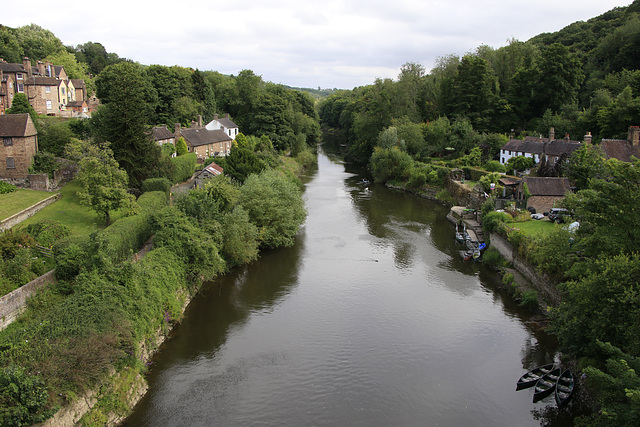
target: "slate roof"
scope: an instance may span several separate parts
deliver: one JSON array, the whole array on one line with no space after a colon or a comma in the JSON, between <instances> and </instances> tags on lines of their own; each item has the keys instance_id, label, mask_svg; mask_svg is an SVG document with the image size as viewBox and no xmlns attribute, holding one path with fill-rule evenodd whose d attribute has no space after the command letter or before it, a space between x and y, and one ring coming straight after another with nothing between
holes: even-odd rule
<instances>
[{"instance_id":1,"label":"slate roof","mask_svg":"<svg viewBox=\"0 0 640 427\"><path fill-rule=\"evenodd\" d=\"M32 136L38 134L31 121L30 127L30 118L28 113L24 113L22 114L6 114L0 115L0 137L19 137Z\"/></svg>"},{"instance_id":2,"label":"slate roof","mask_svg":"<svg viewBox=\"0 0 640 427\"><path fill-rule=\"evenodd\" d=\"M506 186L518 185L520 183L521 179L510 177L503 177L499 179L499 182Z\"/></svg>"},{"instance_id":3,"label":"slate roof","mask_svg":"<svg viewBox=\"0 0 640 427\"><path fill-rule=\"evenodd\" d=\"M560 139L549 140L549 138L544 138L528 136L523 140L510 139L501 149L503 150L528 153L541 155L544 149L547 155L560 157L563 154L571 154L581 146L581 142L577 141Z\"/></svg>"},{"instance_id":4,"label":"slate roof","mask_svg":"<svg viewBox=\"0 0 640 427\"><path fill-rule=\"evenodd\" d=\"M175 137L173 133L168 130L166 126L157 126L152 128L152 134L154 138L156 141L170 139Z\"/></svg>"},{"instance_id":5,"label":"slate roof","mask_svg":"<svg viewBox=\"0 0 640 427\"><path fill-rule=\"evenodd\" d=\"M601 146L607 159L614 158L626 162L631 162L631 156L635 156L636 158L640 158L640 146L632 146L627 140L607 139L602 139L600 143Z\"/></svg>"},{"instance_id":6,"label":"slate roof","mask_svg":"<svg viewBox=\"0 0 640 427\"><path fill-rule=\"evenodd\" d=\"M26 72L22 64L13 63L1 62L0 63L0 70L1 70L6 73L14 73L19 72L26 73Z\"/></svg>"},{"instance_id":7,"label":"slate roof","mask_svg":"<svg viewBox=\"0 0 640 427\"><path fill-rule=\"evenodd\" d=\"M71 101L67 103L67 107L81 107L87 104L83 101Z\"/></svg>"},{"instance_id":8,"label":"slate roof","mask_svg":"<svg viewBox=\"0 0 640 427\"><path fill-rule=\"evenodd\" d=\"M190 128L181 130L181 134L190 146L199 146L222 142L233 140L222 130L208 130L205 128Z\"/></svg>"},{"instance_id":9,"label":"slate roof","mask_svg":"<svg viewBox=\"0 0 640 427\"><path fill-rule=\"evenodd\" d=\"M564 196L566 192L571 189L568 177L524 177L522 182L527 184L529 191L532 196Z\"/></svg>"},{"instance_id":10,"label":"slate roof","mask_svg":"<svg viewBox=\"0 0 640 427\"><path fill-rule=\"evenodd\" d=\"M30 85L50 86L54 86L56 87L58 86L60 82L57 78L53 77L35 77L33 76L27 79L27 84Z\"/></svg>"},{"instance_id":11,"label":"slate roof","mask_svg":"<svg viewBox=\"0 0 640 427\"><path fill-rule=\"evenodd\" d=\"M229 119L227 118L219 118L218 121L221 125L228 129L237 128L238 128L238 125L237 125Z\"/></svg>"}]
</instances>

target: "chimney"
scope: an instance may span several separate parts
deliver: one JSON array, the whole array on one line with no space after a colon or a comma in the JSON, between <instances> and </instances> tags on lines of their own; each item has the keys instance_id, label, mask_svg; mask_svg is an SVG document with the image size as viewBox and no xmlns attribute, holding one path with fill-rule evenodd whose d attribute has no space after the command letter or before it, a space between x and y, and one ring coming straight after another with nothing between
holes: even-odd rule
<instances>
[{"instance_id":1,"label":"chimney","mask_svg":"<svg viewBox=\"0 0 640 427\"><path fill-rule=\"evenodd\" d=\"M203 127L202 122L202 115L198 115L197 120L197 127L199 128Z\"/></svg>"},{"instance_id":2,"label":"chimney","mask_svg":"<svg viewBox=\"0 0 640 427\"><path fill-rule=\"evenodd\" d=\"M30 60L28 57L24 57L23 60L23 67L28 77L31 77L32 75L31 61Z\"/></svg>"},{"instance_id":3,"label":"chimney","mask_svg":"<svg viewBox=\"0 0 640 427\"><path fill-rule=\"evenodd\" d=\"M554 127L550 127L549 134L549 140L552 141L555 139L555 131Z\"/></svg>"},{"instance_id":4,"label":"chimney","mask_svg":"<svg viewBox=\"0 0 640 427\"><path fill-rule=\"evenodd\" d=\"M631 126L629 127L628 136L628 140L631 144L633 146L638 146L640 143L640 126Z\"/></svg>"},{"instance_id":5,"label":"chimney","mask_svg":"<svg viewBox=\"0 0 640 427\"><path fill-rule=\"evenodd\" d=\"M51 66L51 65L50 61L46 61L45 64L46 71L45 74L46 77L53 77Z\"/></svg>"},{"instance_id":6,"label":"chimney","mask_svg":"<svg viewBox=\"0 0 640 427\"><path fill-rule=\"evenodd\" d=\"M569 142L570 141L570 137L569 133L566 133L564 139L565 142Z\"/></svg>"},{"instance_id":7,"label":"chimney","mask_svg":"<svg viewBox=\"0 0 640 427\"><path fill-rule=\"evenodd\" d=\"M44 76L45 74L45 67L43 62L38 60L37 65L38 72L40 76Z\"/></svg>"},{"instance_id":8,"label":"chimney","mask_svg":"<svg viewBox=\"0 0 640 427\"><path fill-rule=\"evenodd\" d=\"M213 119L217 121L218 119L218 114L214 114L214 115Z\"/></svg>"},{"instance_id":9,"label":"chimney","mask_svg":"<svg viewBox=\"0 0 640 427\"><path fill-rule=\"evenodd\" d=\"M229 113L226 113L226 119L229 119Z\"/></svg>"},{"instance_id":10,"label":"chimney","mask_svg":"<svg viewBox=\"0 0 640 427\"><path fill-rule=\"evenodd\" d=\"M584 137L584 143L592 143L592 137L591 132L587 132L586 136L585 134Z\"/></svg>"},{"instance_id":11,"label":"chimney","mask_svg":"<svg viewBox=\"0 0 640 427\"><path fill-rule=\"evenodd\" d=\"M174 126L174 133L176 138L179 138L181 135L181 127L180 123L175 123Z\"/></svg>"}]
</instances>

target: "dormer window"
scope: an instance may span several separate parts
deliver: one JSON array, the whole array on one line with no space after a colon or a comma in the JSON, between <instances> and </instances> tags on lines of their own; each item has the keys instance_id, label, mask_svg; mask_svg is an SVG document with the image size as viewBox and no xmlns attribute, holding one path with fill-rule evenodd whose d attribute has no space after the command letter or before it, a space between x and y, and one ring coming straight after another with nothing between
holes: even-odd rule
<instances>
[{"instance_id":1,"label":"dormer window","mask_svg":"<svg viewBox=\"0 0 640 427\"><path fill-rule=\"evenodd\" d=\"M21 73L16 73L16 79L19 80L23 80L23 74Z\"/></svg>"}]
</instances>

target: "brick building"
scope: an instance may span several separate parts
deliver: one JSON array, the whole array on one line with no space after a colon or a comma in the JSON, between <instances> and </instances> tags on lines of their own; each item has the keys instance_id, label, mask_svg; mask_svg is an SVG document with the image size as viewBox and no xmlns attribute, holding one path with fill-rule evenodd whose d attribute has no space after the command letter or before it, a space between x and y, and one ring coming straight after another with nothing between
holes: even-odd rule
<instances>
[{"instance_id":1,"label":"brick building","mask_svg":"<svg viewBox=\"0 0 640 427\"><path fill-rule=\"evenodd\" d=\"M38 150L37 136L37 132L33 122L29 114L26 113L22 114L16 114L0 115L0 138L2 138L2 143L0 146L0 178L21 179L27 177L34 156Z\"/></svg>"}]
</instances>

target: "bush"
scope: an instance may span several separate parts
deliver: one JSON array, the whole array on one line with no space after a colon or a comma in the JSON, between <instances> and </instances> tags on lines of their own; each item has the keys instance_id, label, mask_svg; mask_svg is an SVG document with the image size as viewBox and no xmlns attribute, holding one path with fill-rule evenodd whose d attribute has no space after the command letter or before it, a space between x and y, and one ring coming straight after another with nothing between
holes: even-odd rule
<instances>
[{"instance_id":1,"label":"bush","mask_svg":"<svg viewBox=\"0 0 640 427\"><path fill-rule=\"evenodd\" d=\"M538 295L537 291L529 289L523 292L520 296L521 300L519 305L527 309L534 309L538 308Z\"/></svg>"},{"instance_id":2,"label":"bush","mask_svg":"<svg viewBox=\"0 0 640 427\"><path fill-rule=\"evenodd\" d=\"M39 151L35 154L33 159L33 163L29 169L30 173L46 173L50 179L54 179L54 172L58 170L60 166L57 162L54 155L48 152Z\"/></svg>"},{"instance_id":3,"label":"bush","mask_svg":"<svg viewBox=\"0 0 640 427\"><path fill-rule=\"evenodd\" d=\"M500 225L501 224L511 220L511 216L504 212L492 211L482 217L483 224L483 228L489 233L497 231Z\"/></svg>"},{"instance_id":4,"label":"bush","mask_svg":"<svg viewBox=\"0 0 640 427\"><path fill-rule=\"evenodd\" d=\"M447 203L451 203L453 199L452 195L446 190L448 189L441 189L441 190L437 192L436 197L437 200Z\"/></svg>"},{"instance_id":5,"label":"bush","mask_svg":"<svg viewBox=\"0 0 640 427\"><path fill-rule=\"evenodd\" d=\"M165 193L168 198L172 184L170 180L166 178L152 178L146 180L142 182L142 185L141 189L143 193L154 191L160 191Z\"/></svg>"},{"instance_id":6,"label":"bush","mask_svg":"<svg viewBox=\"0 0 640 427\"><path fill-rule=\"evenodd\" d=\"M3 368L0 372L0 400L3 404L0 410L0 425L9 426L15 426L30 425L42 422L52 416L57 410L53 408L47 408L48 393L47 388L41 379L37 376L30 374L24 369L18 366L10 366Z\"/></svg>"},{"instance_id":7,"label":"bush","mask_svg":"<svg viewBox=\"0 0 640 427\"><path fill-rule=\"evenodd\" d=\"M174 173L172 180L173 184L187 181L192 176L195 171L197 156L195 153L190 153L170 159L175 168Z\"/></svg>"},{"instance_id":8,"label":"bush","mask_svg":"<svg viewBox=\"0 0 640 427\"><path fill-rule=\"evenodd\" d=\"M410 177L407 186L413 189L417 189L425 185L427 181L427 177L424 171L415 168L411 168Z\"/></svg>"},{"instance_id":9,"label":"bush","mask_svg":"<svg viewBox=\"0 0 640 427\"><path fill-rule=\"evenodd\" d=\"M484 253L482 257L485 264L491 267L497 267L503 265L504 259L497 249L490 247Z\"/></svg>"},{"instance_id":10,"label":"bush","mask_svg":"<svg viewBox=\"0 0 640 427\"><path fill-rule=\"evenodd\" d=\"M71 230L63 224L55 220L46 219L39 222L29 225L25 228L27 233L35 239L41 246L51 247L58 241L67 237L71 234Z\"/></svg>"},{"instance_id":11,"label":"bush","mask_svg":"<svg viewBox=\"0 0 640 427\"><path fill-rule=\"evenodd\" d=\"M87 266L89 260L87 254L91 253L91 249L90 241L88 236L77 236L60 241L55 243L53 247L53 253L56 265L55 270L56 278L62 280L68 280L72 279L78 275L82 268Z\"/></svg>"},{"instance_id":12,"label":"bush","mask_svg":"<svg viewBox=\"0 0 640 427\"><path fill-rule=\"evenodd\" d=\"M490 172L506 173L506 169L503 164L496 160L490 160L485 163L484 168L486 170Z\"/></svg>"},{"instance_id":13,"label":"bush","mask_svg":"<svg viewBox=\"0 0 640 427\"><path fill-rule=\"evenodd\" d=\"M142 194L137 201L142 211L154 212L166 206L168 202L167 196L164 192L160 191L151 191Z\"/></svg>"},{"instance_id":14,"label":"bush","mask_svg":"<svg viewBox=\"0 0 640 427\"><path fill-rule=\"evenodd\" d=\"M513 274L508 272L503 275L502 280L501 280L503 285L508 286L515 282L514 281L515 279Z\"/></svg>"},{"instance_id":15,"label":"bush","mask_svg":"<svg viewBox=\"0 0 640 427\"><path fill-rule=\"evenodd\" d=\"M13 185L5 182L4 181L0 181L0 194L5 194L10 193L16 191L17 187Z\"/></svg>"}]
</instances>

